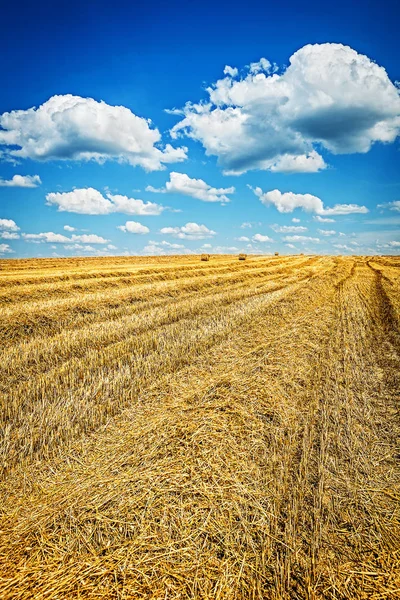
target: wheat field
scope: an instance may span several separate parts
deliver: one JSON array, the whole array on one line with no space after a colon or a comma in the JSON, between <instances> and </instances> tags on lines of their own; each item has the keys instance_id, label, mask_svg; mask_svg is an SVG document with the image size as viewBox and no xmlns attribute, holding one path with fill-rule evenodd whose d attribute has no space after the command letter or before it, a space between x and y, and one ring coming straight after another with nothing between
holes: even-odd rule
<instances>
[{"instance_id":1,"label":"wheat field","mask_svg":"<svg viewBox=\"0 0 400 600\"><path fill-rule=\"evenodd\" d=\"M244 262L233 256L213 256L203 263L199 256L0 260L1 401L0 592L1 599L154 599L159 600L400 599L400 416L400 259L395 257L248 256Z\"/></svg>"}]
</instances>

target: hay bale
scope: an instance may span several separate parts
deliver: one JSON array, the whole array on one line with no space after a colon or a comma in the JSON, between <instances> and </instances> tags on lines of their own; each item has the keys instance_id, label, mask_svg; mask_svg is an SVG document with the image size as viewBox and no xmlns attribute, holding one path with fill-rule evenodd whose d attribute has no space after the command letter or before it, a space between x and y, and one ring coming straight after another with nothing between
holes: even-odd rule
<instances>
[{"instance_id":1,"label":"hay bale","mask_svg":"<svg viewBox=\"0 0 400 600\"><path fill-rule=\"evenodd\" d=\"M246 254L242 253L240 253L238 259L241 260L246 260L247 256Z\"/></svg>"},{"instance_id":2,"label":"hay bale","mask_svg":"<svg viewBox=\"0 0 400 600\"><path fill-rule=\"evenodd\" d=\"M209 261L210 259L210 254L202 254L201 257L201 261Z\"/></svg>"},{"instance_id":3,"label":"hay bale","mask_svg":"<svg viewBox=\"0 0 400 600\"><path fill-rule=\"evenodd\" d=\"M279 252L275 252L274 254L275 256L279 256Z\"/></svg>"}]
</instances>

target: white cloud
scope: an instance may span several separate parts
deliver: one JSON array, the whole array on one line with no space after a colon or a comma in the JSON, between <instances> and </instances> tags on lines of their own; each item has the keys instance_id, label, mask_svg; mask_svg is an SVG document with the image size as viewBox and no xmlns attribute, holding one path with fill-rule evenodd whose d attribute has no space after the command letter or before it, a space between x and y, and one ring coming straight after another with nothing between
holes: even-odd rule
<instances>
[{"instance_id":1,"label":"white cloud","mask_svg":"<svg viewBox=\"0 0 400 600\"><path fill-rule=\"evenodd\" d=\"M0 178L0 187L12 187L33 188L37 187L42 183L40 178L38 175L30 176L28 175L24 176L15 174L11 180L5 180ZM1 130L0 135L1 137Z\"/></svg>"},{"instance_id":2,"label":"white cloud","mask_svg":"<svg viewBox=\"0 0 400 600\"><path fill-rule=\"evenodd\" d=\"M333 246L338 249L343 250L349 251L350 252L354 252L354 249L346 245L340 244L334 244Z\"/></svg>"},{"instance_id":3,"label":"white cloud","mask_svg":"<svg viewBox=\"0 0 400 600\"><path fill-rule=\"evenodd\" d=\"M263 204L267 206L271 204L275 206L279 212L284 213L294 212L292 211L299 207L307 212L314 212L321 215L340 215L356 213L367 213L368 209L364 206L353 204L337 204L331 208L325 208L322 200L318 197L307 193L301 194L290 192L282 192L277 189L264 193L260 187L252 188L248 186L260 200Z\"/></svg>"},{"instance_id":4,"label":"white cloud","mask_svg":"<svg viewBox=\"0 0 400 600\"><path fill-rule=\"evenodd\" d=\"M107 249L112 250L117 250L117 247L111 244L108 244L107 247Z\"/></svg>"},{"instance_id":5,"label":"white cloud","mask_svg":"<svg viewBox=\"0 0 400 600\"><path fill-rule=\"evenodd\" d=\"M312 242L319 243L320 239L315 237L311 237L299 235L295 235L291 236L286 236L282 239L287 242L294 242L303 243Z\"/></svg>"},{"instance_id":6,"label":"white cloud","mask_svg":"<svg viewBox=\"0 0 400 600\"><path fill-rule=\"evenodd\" d=\"M54 96L37 108L7 112L0 115L0 145L7 146L6 156L17 158L28 158L39 161L52 160L93 160L100 162L111 159L127 162L133 165L139 165L149 171L164 169L164 164L178 162L186 159L186 148L174 148L168 144L164 147L160 146L161 136L159 130L150 127L150 121L135 115L128 108L121 106L111 106L102 101L98 102L91 98L84 98L68 94Z\"/></svg>"},{"instance_id":7,"label":"white cloud","mask_svg":"<svg viewBox=\"0 0 400 600\"><path fill-rule=\"evenodd\" d=\"M295 155L286 154L280 157L275 163L271 165L270 170L272 172L295 173L312 173L320 171L326 168L327 166L322 156L313 150L308 153L309 154Z\"/></svg>"},{"instance_id":8,"label":"white cloud","mask_svg":"<svg viewBox=\"0 0 400 600\"><path fill-rule=\"evenodd\" d=\"M273 241L269 236L256 233L258 234L253 235L252 237L252 241L255 242L263 242L261 243L269 242L273 242Z\"/></svg>"},{"instance_id":9,"label":"white cloud","mask_svg":"<svg viewBox=\"0 0 400 600\"><path fill-rule=\"evenodd\" d=\"M160 233L165 234L169 234L180 239L198 240L212 237L217 234L215 231L208 229L205 225L199 224L192 222L190 222L185 225L181 227L165 227L160 230Z\"/></svg>"},{"instance_id":10,"label":"white cloud","mask_svg":"<svg viewBox=\"0 0 400 600\"><path fill-rule=\"evenodd\" d=\"M284 245L286 245L286 246L292 249L296 249L296 246L292 244L288 243Z\"/></svg>"},{"instance_id":11,"label":"white cloud","mask_svg":"<svg viewBox=\"0 0 400 600\"><path fill-rule=\"evenodd\" d=\"M105 197L96 189L90 187L88 188L75 189L70 192L59 192L46 194L47 205L56 205L60 211L94 215L117 213L121 213L133 215L150 216L160 215L165 208L161 205L121 195L114 195L107 193Z\"/></svg>"},{"instance_id":12,"label":"white cloud","mask_svg":"<svg viewBox=\"0 0 400 600\"><path fill-rule=\"evenodd\" d=\"M83 245L76 243L78 244L72 244L64 245L64 248L68 250L81 250L85 252L97 252L97 249L89 245Z\"/></svg>"},{"instance_id":13,"label":"white cloud","mask_svg":"<svg viewBox=\"0 0 400 600\"><path fill-rule=\"evenodd\" d=\"M248 242L251 240L247 237L245 236L241 236L235 239L238 241L243 242Z\"/></svg>"},{"instance_id":14,"label":"white cloud","mask_svg":"<svg viewBox=\"0 0 400 600\"><path fill-rule=\"evenodd\" d=\"M321 147L335 154L367 152L375 142L392 143L400 132L400 100L398 90L390 80L385 70L367 57L342 44L325 43L304 46L290 57L289 65L279 76L266 58L251 64L243 76L236 79L230 73L207 88L208 100L195 104L188 102L183 110L183 119L172 128L171 135L176 138L185 135L202 143L208 155L217 156L219 163L226 172L238 174L254 169L290 172L316 172L326 167L323 157L316 150Z\"/></svg>"},{"instance_id":15,"label":"white cloud","mask_svg":"<svg viewBox=\"0 0 400 600\"><path fill-rule=\"evenodd\" d=\"M71 232L75 231L77 229L73 227L68 225L65 225L63 229L66 231Z\"/></svg>"},{"instance_id":16,"label":"white cloud","mask_svg":"<svg viewBox=\"0 0 400 600\"><path fill-rule=\"evenodd\" d=\"M356 204L337 204L330 208L326 208L322 211L324 215L337 215L358 214L364 214L370 212L365 206L361 206Z\"/></svg>"},{"instance_id":17,"label":"white cloud","mask_svg":"<svg viewBox=\"0 0 400 600\"><path fill-rule=\"evenodd\" d=\"M27 241L39 242L48 243L59 243L80 242L90 244L103 244L108 242L109 240L95 234L72 235L70 238L62 234L58 234L53 232L41 232L43 233L33 234L22 233L22 237Z\"/></svg>"},{"instance_id":18,"label":"white cloud","mask_svg":"<svg viewBox=\"0 0 400 600\"><path fill-rule=\"evenodd\" d=\"M325 218L318 215L313 217L314 219L315 220L319 222L326 223L331 222L335 222L335 219L329 218Z\"/></svg>"},{"instance_id":19,"label":"white cloud","mask_svg":"<svg viewBox=\"0 0 400 600\"><path fill-rule=\"evenodd\" d=\"M300 219L296 218L292 218L292 222L294 223L298 223L301 222Z\"/></svg>"},{"instance_id":20,"label":"white cloud","mask_svg":"<svg viewBox=\"0 0 400 600\"><path fill-rule=\"evenodd\" d=\"M400 212L400 200L396 200L394 201L376 205L379 208L386 208L392 211Z\"/></svg>"},{"instance_id":21,"label":"white cloud","mask_svg":"<svg viewBox=\"0 0 400 600\"><path fill-rule=\"evenodd\" d=\"M124 232L126 232L136 234L142 234L140 235L146 234L150 232L150 229L146 226L143 225L138 222L132 221L126 221L125 225L119 226L117 228Z\"/></svg>"},{"instance_id":22,"label":"white cloud","mask_svg":"<svg viewBox=\"0 0 400 600\"><path fill-rule=\"evenodd\" d=\"M321 235L326 236L331 236L336 235L337 232L334 230L328 230L318 229L318 231Z\"/></svg>"},{"instance_id":23,"label":"white cloud","mask_svg":"<svg viewBox=\"0 0 400 600\"><path fill-rule=\"evenodd\" d=\"M101 244L106 243L110 240L105 239L102 237L95 234L83 234L81 235L72 235L71 239L74 241L79 241L84 243L93 244Z\"/></svg>"},{"instance_id":24,"label":"white cloud","mask_svg":"<svg viewBox=\"0 0 400 600\"><path fill-rule=\"evenodd\" d=\"M184 248L184 245L175 243L171 243L167 241L164 240L160 242L151 240L150 239L149 244L153 244L157 246L160 246L173 249L180 249Z\"/></svg>"},{"instance_id":25,"label":"white cloud","mask_svg":"<svg viewBox=\"0 0 400 600\"><path fill-rule=\"evenodd\" d=\"M269 73L272 69L272 66L269 60L265 58L262 58L257 62L250 63L250 64L248 68L250 73L255 74L263 72Z\"/></svg>"},{"instance_id":26,"label":"white cloud","mask_svg":"<svg viewBox=\"0 0 400 600\"><path fill-rule=\"evenodd\" d=\"M243 222L240 227L240 228L244 229L248 228L252 228L252 223L248 222Z\"/></svg>"},{"instance_id":27,"label":"white cloud","mask_svg":"<svg viewBox=\"0 0 400 600\"><path fill-rule=\"evenodd\" d=\"M308 212L323 212L323 203L321 199L310 194L298 194L291 192L285 192L283 193L277 189L267 192L263 192L261 188L257 187L253 191L263 204L267 206L271 204L275 206L279 212L284 213L292 212L297 208L301 208Z\"/></svg>"},{"instance_id":28,"label":"white cloud","mask_svg":"<svg viewBox=\"0 0 400 600\"><path fill-rule=\"evenodd\" d=\"M165 187L157 189L152 186L147 186L146 191L161 193L175 193L188 196L207 202L216 202L227 203L231 200L226 196L235 192L235 187L223 188L214 188L201 179L190 178L187 174L171 172L169 181L167 181Z\"/></svg>"},{"instance_id":29,"label":"white cloud","mask_svg":"<svg viewBox=\"0 0 400 600\"><path fill-rule=\"evenodd\" d=\"M212 253L215 254L228 254L238 252L238 248L234 246L216 246L212 248Z\"/></svg>"},{"instance_id":30,"label":"white cloud","mask_svg":"<svg viewBox=\"0 0 400 600\"><path fill-rule=\"evenodd\" d=\"M208 249L212 248L212 245L207 243L205 245L204 243L201 247L201 248Z\"/></svg>"},{"instance_id":31,"label":"white cloud","mask_svg":"<svg viewBox=\"0 0 400 600\"><path fill-rule=\"evenodd\" d=\"M159 242L151 240L143 249L144 254L157 255L185 254L191 254L194 252L186 248L183 245L179 244L170 243L166 241Z\"/></svg>"},{"instance_id":32,"label":"white cloud","mask_svg":"<svg viewBox=\"0 0 400 600\"><path fill-rule=\"evenodd\" d=\"M16 224L14 220L10 219L0 219L0 231L19 231L20 229Z\"/></svg>"},{"instance_id":33,"label":"white cloud","mask_svg":"<svg viewBox=\"0 0 400 600\"><path fill-rule=\"evenodd\" d=\"M238 74L238 69L236 68L234 68L228 65L226 65L223 72L224 74L229 76L232 77L236 77Z\"/></svg>"},{"instance_id":34,"label":"white cloud","mask_svg":"<svg viewBox=\"0 0 400 600\"><path fill-rule=\"evenodd\" d=\"M12 253L15 251L13 250L12 250L8 244L3 243L1 244L0 245L0 254Z\"/></svg>"},{"instance_id":35,"label":"white cloud","mask_svg":"<svg viewBox=\"0 0 400 600\"><path fill-rule=\"evenodd\" d=\"M303 232L307 231L307 227L301 226L280 226L276 224L275 224L270 227L277 233L290 233Z\"/></svg>"},{"instance_id":36,"label":"white cloud","mask_svg":"<svg viewBox=\"0 0 400 600\"><path fill-rule=\"evenodd\" d=\"M19 234L15 232L5 231L0 232L0 238L5 239L11 240L14 239L19 239L20 237L20 235Z\"/></svg>"}]
</instances>

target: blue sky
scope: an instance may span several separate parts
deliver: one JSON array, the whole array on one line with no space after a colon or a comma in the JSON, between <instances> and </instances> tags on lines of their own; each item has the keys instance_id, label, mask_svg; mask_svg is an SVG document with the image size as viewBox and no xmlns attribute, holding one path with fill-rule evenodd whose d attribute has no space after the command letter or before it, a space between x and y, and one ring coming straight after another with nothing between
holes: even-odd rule
<instances>
[{"instance_id":1,"label":"blue sky","mask_svg":"<svg viewBox=\"0 0 400 600\"><path fill-rule=\"evenodd\" d=\"M347 254L398 254L400 250L400 194L399 139L400 125L398 19L400 10L394 1L308 3L303 7L292 1L279 5L262 2L207 2L199 3L158 2L148 3L10 3L4 8L0 63L3 83L0 98L0 256L6 257L213 252L301 252Z\"/></svg>"}]
</instances>

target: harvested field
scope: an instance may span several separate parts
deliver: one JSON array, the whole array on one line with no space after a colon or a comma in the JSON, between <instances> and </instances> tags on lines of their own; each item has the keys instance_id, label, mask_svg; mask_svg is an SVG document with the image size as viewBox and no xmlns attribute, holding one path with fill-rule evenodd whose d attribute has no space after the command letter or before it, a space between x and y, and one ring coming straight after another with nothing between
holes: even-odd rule
<instances>
[{"instance_id":1,"label":"harvested field","mask_svg":"<svg viewBox=\"0 0 400 600\"><path fill-rule=\"evenodd\" d=\"M2 341L0 368L1 425L0 466L0 598L5 599L154 599L159 600L400 599L400 258L390 257L248 256L243 262L232 256L213 256L211 261L201 261L199 256L20 260L0 261L0 333Z\"/></svg>"}]
</instances>

